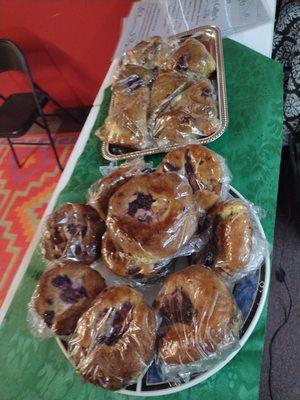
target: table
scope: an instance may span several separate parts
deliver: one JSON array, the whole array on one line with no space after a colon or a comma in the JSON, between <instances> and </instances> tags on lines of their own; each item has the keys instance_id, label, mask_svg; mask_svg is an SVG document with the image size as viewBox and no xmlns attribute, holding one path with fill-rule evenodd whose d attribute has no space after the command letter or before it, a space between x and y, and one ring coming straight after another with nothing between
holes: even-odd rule
<instances>
[{"instance_id":1,"label":"table","mask_svg":"<svg viewBox=\"0 0 300 400\"><path fill-rule=\"evenodd\" d=\"M230 122L227 132L209 147L226 157L234 176L233 184L246 198L267 209L268 214L263 223L268 239L272 243L276 202L278 176L281 147L281 110L282 106L281 77L281 68L276 62L269 60L246 48L229 40L224 40L225 65L227 76L229 115ZM21 296L23 290L26 299L31 295L38 273L43 267L39 265L39 254L35 253L34 260L26 274L3 325L0 330L0 356L2 360L0 397L6 400L18 398L24 400L34 399L33 394L38 399L73 399L75 395L93 399L99 397L109 399L122 397L81 383L79 378L73 372L72 368L64 358L53 340L39 342L32 338L24 322L24 306ZM243 400L252 400L257 396L259 373L259 366L263 341L264 323L265 313L249 341L235 358L228 366L206 382L178 395L206 399L220 398L220 387L222 391L222 399L231 399L234 392ZM103 161L97 149L99 144L94 136L87 140L92 125L95 120L100 124L104 114L97 118L99 106L93 108L73 153L72 158L50 203L48 211L52 209L61 188L68 180L85 143L87 147L78 162L75 175L85 172L88 159L91 173L86 182L73 175L59 201L83 201L86 188L97 176L97 164ZM31 255L29 252L22 268L25 270ZM38 237L38 232L31 247L35 247ZM17 361L18 368L12 368L12 363ZM158 162L161 154L154 159ZM76 190L72 192L71 188L76 186ZM171 396L165 399L176 399Z\"/></svg>"}]
</instances>

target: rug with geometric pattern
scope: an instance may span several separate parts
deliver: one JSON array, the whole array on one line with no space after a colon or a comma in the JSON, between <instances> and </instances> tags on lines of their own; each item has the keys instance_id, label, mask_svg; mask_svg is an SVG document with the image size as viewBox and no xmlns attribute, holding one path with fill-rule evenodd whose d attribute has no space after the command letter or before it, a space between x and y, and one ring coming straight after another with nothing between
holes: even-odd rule
<instances>
[{"instance_id":1,"label":"rug with geometric pattern","mask_svg":"<svg viewBox=\"0 0 300 400\"><path fill-rule=\"evenodd\" d=\"M50 198L61 175L56 163L52 150L49 146L20 146L16 147L17 154L23 165L21 169L17 167L9 147L1 141L0 146L0 307L4 300L10 285L36 229ZM77 138L78 134L68 132L57 135L55 141L62 165L66 164ZM27 135L28 141L45 139L45 135L38 135Z\"/></svg>"}]
</instances>

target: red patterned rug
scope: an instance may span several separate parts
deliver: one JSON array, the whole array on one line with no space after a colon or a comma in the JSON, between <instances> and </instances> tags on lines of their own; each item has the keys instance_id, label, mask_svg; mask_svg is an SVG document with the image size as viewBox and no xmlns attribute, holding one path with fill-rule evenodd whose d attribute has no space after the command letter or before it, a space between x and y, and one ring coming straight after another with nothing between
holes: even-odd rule
<instances>
[{"instance_id":1,"label":"red patterned rug","mask_svg":"<svg viewBox=\"0 0 300 400\"><path fill-rule=\"evenodd\" d=\"M0 142L0 255L0 307L3 302L10 285L36 229L60 176L60 172L58 168L52 151L49 146L17 146L16 150L19 158L24 165L19 170L8 146ZM78 135L73 133L59 134L55 140L60 159L64 166L72 150ZM27 138L28 141L45 139L45 135L36 135Z\"/></svg>"}]
</instances>

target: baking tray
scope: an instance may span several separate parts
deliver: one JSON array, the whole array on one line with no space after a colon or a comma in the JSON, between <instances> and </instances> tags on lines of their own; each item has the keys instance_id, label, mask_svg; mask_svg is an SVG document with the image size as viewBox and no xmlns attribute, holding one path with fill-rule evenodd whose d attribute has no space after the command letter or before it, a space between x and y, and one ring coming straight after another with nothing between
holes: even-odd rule
<instances>
[{"instance_id":1,"label":"baking tray","mask_svg":"<svg viewBox=\"0 0 300 400\"><path fill-rule=\"evenodd\" d=\"M208 25L190 30L170 37L172 39L174 38L184 40L190 37L195 37L205 44L207 48L214 58L216 63L216 75L215 79L211 79L216 86L217 90L217 100L219 115L219 119L221 123L219 129L211 135L198 139L198 144L203 144L211 142L220 137L224 132L228 124L227 99L226 95L225 76L223 57L223 50L220 30L215 26ZM183 144L181 144L159 147L153 147L136 151L130 151L119 154L115 153L117 149L122 149L120 146L114 145L104 142L102 144L102 153L104 158L110 161L115 161L129 159L165 152L183 146Z\"/></svg>"}]
</instances>

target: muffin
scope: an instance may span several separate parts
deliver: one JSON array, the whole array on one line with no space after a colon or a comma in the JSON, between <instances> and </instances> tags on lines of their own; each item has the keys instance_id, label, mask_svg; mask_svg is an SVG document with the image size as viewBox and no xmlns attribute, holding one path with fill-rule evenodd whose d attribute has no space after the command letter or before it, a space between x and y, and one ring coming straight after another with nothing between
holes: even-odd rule
<instances>
[{"instance_id":1,"label":"muffin","mask_svg":"<svg viewBox=\"0 0 300 400\"><path fill-rule=\"evenodd\" d=\"M155 283L160 278L168 274L172 263L168 260L162 261L155 261L150 258L134 255L136 254L125 253L122 248L115 243L107 231L102 238L102 259L107 268L108 268L114 273L122 278L129 279L142 283Z\"/></svg>"},{"instance_id":2,"label":"muffin","mask_svg":"<svg viewBox=\"0 0 300 400\"><path fill-rule=\"evenodd\" d=\"M90 309L85 312L78 322L77 327L70 342L69 348L71 356L76 366L77 371L83 376L84 380L107 389L114 390L120 389L135 381L148 365L154 355L155 340L157 328L155 314L152 308L145 304L141 295L129 286L110 287L99 295Z\"/></svg>"},{"instance_id":3,"label":"muffin","mask_svg":"<svg viewBox=\"0 0 300 400\"><path fill-rule=\"evenodd\" d=\"M191 189L187 181L176 174L154 172L150 174L135 176L119 188L110 199L106 224L110 235L114 242L127 254L132 254L155 261L171 257L184 245L191 239L197 228L197 215Z\"/></svg>"},{"instance_id":4,"label":"muffin","mask_svg":"<svg viewBox=\"0 0 300 400\"><path fill-rule=\"evenodd\" d=\"M49 270L43 273L38 282L37 288L34 295L34 306L36 311L42 318L48 327L57 335L70 335L74 330L77 322L81 315L88 309L95 298L105 287L105 282L100 273L81 263L70 262L66 262L57 263Z\"/></svg>"},{"instance_id":5,"label":"muffin","mask_svg":"<svg viewBox=\"0 0 300 400\"><path fill-rule=\"evenodd\" d=\"M246 205L242 200L236 199L228 201L221 202L216 205L207 216L208 222L212 224L211 238L201 258L205 264L213 268L218 273L225 277L230 277L245 267L249 260L252 248L253 227L252 220Z\"/></svg>"},{"instance_id":6,"label":"muffin","mask_svg":"<svg viewBox=\"0 0 300 400\"><path fill-rule=\"evenodd\" d=\"M219 201L221 197L222 185L226 178L224 169L218 156L204 146L192 144L170 151L163 159L158 171L167 172L175 172L181 176L185 177L188 181L193 191L193 195L198 207L202 210L206 211Z\"/></svg>"},{"instance_id":7,"label":"muffin","mask_svg":"<svg viewBox=\"0 0 300 400\"><path fill-rule=\"evenodd\" d=\"M159 331L157 346L157 359L164 364L177 365L181 364L185 365L195 361L207 359L217 352L221 351L232 343L238 338L240 323L239 314L233 298L223 280L210 270L201 265L194 265L170 275L166 279L154 303L154 307L163 319Z\"/></svg>"},{"instance_id":8,"label":"muffin","mask_svg":"<svg viewBox=\"0 0 300 400\"><path fill-rule=\"evenodd\" d=\"M94 208L88 205L80 204L66 203L61 206L48 217L43 228L42 237L42 253L47 260L55 260L62 257L87 264L94 262L100 257L101 251L101 238L105 229L105 225Z\"/></svg>"}]
</instances>

